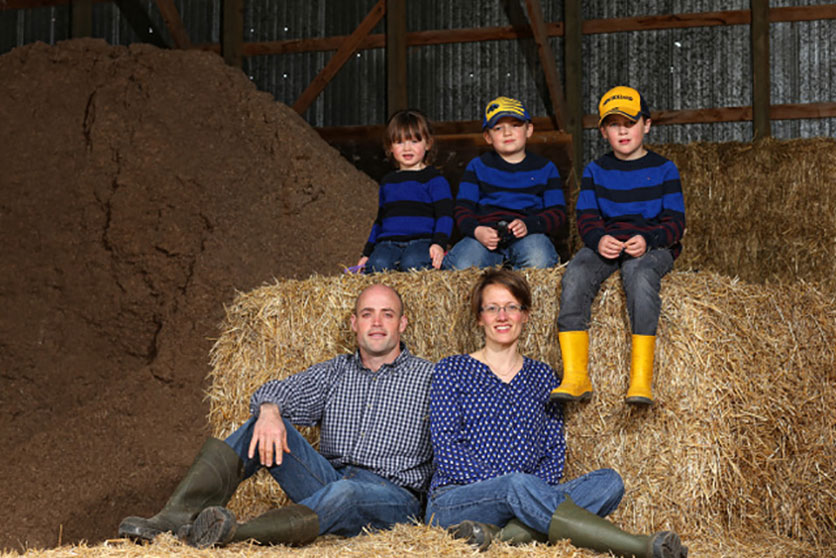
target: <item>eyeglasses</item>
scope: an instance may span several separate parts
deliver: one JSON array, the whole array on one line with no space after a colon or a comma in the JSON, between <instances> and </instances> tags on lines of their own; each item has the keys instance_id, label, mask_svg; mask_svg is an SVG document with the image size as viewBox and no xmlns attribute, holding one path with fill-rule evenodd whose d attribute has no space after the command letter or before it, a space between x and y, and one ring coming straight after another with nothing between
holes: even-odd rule
<instances>
[{"instance_id":1,"label":"eyeglasses","mask_svg":"<svg viewBox=\"0 0 836 558\"><path fill-rule=\"evenodd\" d=\"M481 307L481 312L492 316L498 315L501 311L505 311L506 315L513 316L519 315L526 307L514 303L510 303L504 306L490 305Z\"/></svg>"}]
</instances>

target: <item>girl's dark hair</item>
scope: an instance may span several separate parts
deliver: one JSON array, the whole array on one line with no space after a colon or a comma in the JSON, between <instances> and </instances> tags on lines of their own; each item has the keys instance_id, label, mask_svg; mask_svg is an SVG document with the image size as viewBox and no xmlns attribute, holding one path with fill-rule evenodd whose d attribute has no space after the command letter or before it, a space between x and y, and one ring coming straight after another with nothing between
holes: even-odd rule
<instances>
[{"instance_id":1,"label":"girl's dark hair","mask_svg":"<svg viewBox=\"0 0 836 558\"><path fill-rule=\"evenodd\" d=\"M391 147L393 143L402 141L410 138L418 141L427 140L427 150L424 157L424 164L432 164L437 150L432 135L432 131L430 123L426 116L420 111L416 109L406 109L395 112L390 118L384 134L383 143L386 154L391 160Z\"/></svg>"},{"instance_id":2,"label":"girl's dark hair","mask_svg":"<svg viewBox=\"0 0 836 558\"><path fill-rule=\"evenodd\" d=\"M473 317L478 321L481 313L483 292L488 285L499 285L508 289L513 296L517 299L524 310L529 310L531 307L531 291L527 280L517 272L502 268L500 269L488 269L481 276L472 289L470 297L470 306Z\"/></svg>"}]
</instances>

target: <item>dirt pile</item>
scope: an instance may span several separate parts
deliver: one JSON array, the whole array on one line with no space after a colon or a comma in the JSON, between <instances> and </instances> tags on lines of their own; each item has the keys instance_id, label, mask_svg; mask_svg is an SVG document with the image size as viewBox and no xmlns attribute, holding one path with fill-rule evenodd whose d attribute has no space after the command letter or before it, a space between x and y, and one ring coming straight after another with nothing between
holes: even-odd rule
<instances>
[{"instance_id":1,"label":"dirt pile","mask_svg":"<svg viewBox=\"0 0 836 558\"><path fill-rule=\"evenodd\" d=\"M275 277L306 277L312 273L331 274L356 261L376 207L376 184L340 157L294 112L256 89L242 72L226 67L216 54L159 50L149 46L113 47L97 40L75 40L51 46L33 43L0 57L0 192L0 441L2 490L0 548L41 547L80 540L97 541L114 536L122 515L152 513L172 489L207 433L203 395L211 337L236 290L248 290Z\"/></svg>"}]
</instances>

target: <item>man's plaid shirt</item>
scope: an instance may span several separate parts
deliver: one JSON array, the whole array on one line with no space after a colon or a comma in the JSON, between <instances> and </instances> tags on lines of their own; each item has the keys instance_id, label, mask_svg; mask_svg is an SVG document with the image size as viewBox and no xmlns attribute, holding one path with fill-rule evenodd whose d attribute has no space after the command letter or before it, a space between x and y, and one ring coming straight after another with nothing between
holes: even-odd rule
<instances>
[{"instance_id":1,"label":"man's plaid shirt","mask_svg":"<svg viewBox=\"0 0 836 558\"><path fill-rule=\"evenodd\" d=\"M401 353L392 364L383 365L376 373L363 366L358 352L316 364L301 372L282 380L272 380L261 386L253 395L250 402L250 411L256 418L263 403L276 403L283 417L296 425L321 426L319 452L337 469L346 466L362 467L400 486L419 492L425 492L432 472L432 456L429 425L429 392L433 363L414 356L401 343Z\"/></svg>"}]
</instances>

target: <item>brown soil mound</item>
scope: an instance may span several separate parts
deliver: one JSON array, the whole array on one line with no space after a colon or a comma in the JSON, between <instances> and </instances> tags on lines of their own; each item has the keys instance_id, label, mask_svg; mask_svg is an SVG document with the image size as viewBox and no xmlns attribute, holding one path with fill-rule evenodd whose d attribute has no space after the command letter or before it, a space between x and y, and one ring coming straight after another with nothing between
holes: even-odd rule
<instances>
[{"instance_id":1,"label":"brown soil mound","mask_svg":"<svg viewBox=\"0 0 836 558\"><path fill-rule=\"evenodd\" d=\"M340 266L356 263L376 207L376 185L337 154L295 113L254 88L242 72L226 67L215 54L158 50L150 46L113 47L97 40L76 40L53 47L34 43L0 57L0 183L3 195L0 201L0 440L0 500L0 548L52 547L60 542L99 541L114 536L120 519L127 514L152 514L166 498L207 434L204 392L212 336L236 290L247 290L273 278L339 273Z\"/></svg>"}]
</instances>

